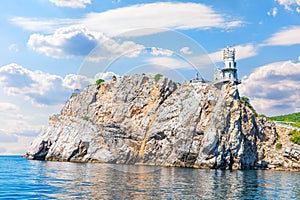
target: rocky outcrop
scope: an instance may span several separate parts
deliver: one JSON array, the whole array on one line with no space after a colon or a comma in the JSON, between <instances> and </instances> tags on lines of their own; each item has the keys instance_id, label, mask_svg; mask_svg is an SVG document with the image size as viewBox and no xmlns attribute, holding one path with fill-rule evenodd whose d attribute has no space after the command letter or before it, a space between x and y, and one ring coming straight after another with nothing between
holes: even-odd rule
<instances>
[{"instance_id":1,"label":"rocky outcrop","mask_svg":"<svg viewBox=\"0 0 300 200\"><path fill-rule=\"evenodd\" d=\"M269 159L278 139L275 124L263 119L257 120L251 110L239 100L239 95L235 85L231 83L225 84L218 88L212 83L203 83L199 82L193 83L186 82L181 85L163 77L158 80L151 76L143 75L128 76L104 82L99 86L92 85L88 87L78 95L73 95L62 109L61 113L51 116L48 125L33 142L27 153L28 159L37 159L41 158L38 153L43 142L47 141L47 151L42 151L45 155L42 159L59 161L92 162L134 164L223 169L247 169L266 168L273 163ZM296 156L292 149L286 153L281 153L284 158ZM287 169L292 167L282 165L282 167ZM299 169L299 164L292 168Z\"/></svg>"},{"instance_id":2,"label":"rocky outcrop","mask_svg":"<svg viewBox=\"0 0 300 200\"><path fill-rule=\"evenodd\" d=\"M280 170L295 170L300 171L300 146L290 141L290 137L289 132L295 128L280 125L269 121L264 118L258 120L259 128L260 126L260 131L259 138L257 146L259 147L259 159L262 165L269 169ZM276 132L276 135L270 134Z\"/></svg>"}]
</instances>

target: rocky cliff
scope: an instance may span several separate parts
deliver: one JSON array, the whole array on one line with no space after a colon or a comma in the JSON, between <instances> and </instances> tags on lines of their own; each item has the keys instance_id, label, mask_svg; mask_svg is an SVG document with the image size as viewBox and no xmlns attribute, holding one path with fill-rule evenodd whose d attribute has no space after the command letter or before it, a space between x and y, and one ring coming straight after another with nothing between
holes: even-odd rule
<instances>
[{"instance_id":1,"label":"rocky cliff","mask_svg":"<svg viewBox=\"0 0 300 200\"><path fill-rule=\"evenodd\" d=\"M151 76L145 75L134 75L136 76L121 77L114 80L107 81L99 86L91 85L77 95L73 95L62 109L60 114L56 114L50 117L48 125L33 142L28 151L26 156L30 159L61 161L137 164L186 167L226 169L250 169L265 168L300 169L299 158L294 154L288 154L283 150L277 152L275 145L279 139L275 124L264 119L256 119L253 112L245 104L241 103L236 86L230 83L217 87L212 83L204 83L198 82L194 83L186 82L181 85L163 77L158 80ZM300 149L296 144L293 149Z\"/></svg>"}]
</instances>

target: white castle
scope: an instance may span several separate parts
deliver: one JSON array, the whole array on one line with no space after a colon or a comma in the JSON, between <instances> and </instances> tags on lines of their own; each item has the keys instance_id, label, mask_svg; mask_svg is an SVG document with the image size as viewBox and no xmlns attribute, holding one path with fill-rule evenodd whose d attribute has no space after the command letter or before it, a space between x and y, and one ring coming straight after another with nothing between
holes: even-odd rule
<instances>
[{"instance_id":1,"label":"white castle","mask_svg":"<svg viewBox=\"0 0 300 200\"><path fill-rule=\"evenodd\" d=\"M227 47L223 51L223 61L224 65L223 69L216 69L214 73L214 82L222 84L220 83L235 82L233 83L238 84L242 83L238 80L237 74L237 71L235 59L235 50L236 49Z\"/></svg>"}]
</instances>

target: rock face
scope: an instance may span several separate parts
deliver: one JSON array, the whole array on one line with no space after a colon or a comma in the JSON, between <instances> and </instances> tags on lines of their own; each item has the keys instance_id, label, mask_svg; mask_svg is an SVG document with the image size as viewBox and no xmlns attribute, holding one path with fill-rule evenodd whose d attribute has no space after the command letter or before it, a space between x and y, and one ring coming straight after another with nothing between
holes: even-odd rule
<instances>
[{"instance_id":1,"label":"rock face","mask_svg":"<svg viewBox=\"0 0 300 200\"><path fill-rule=\"evenodd\" d=\"M180 85L164 77L157 80L153 77L145 75L136 75L128 77L123 77L103 83L98 87L94 85L88 87L78 95L73 95L63 108L60 113L50 117L48 125L33 142L26 155L30 159L34 159L58 161L95 162L171 166L205 168L228 169L246 169L267 168L271 164L270 152L274 151L278 135L274 123L262 119L257 120L251 110L239 100L239 95L235 85L231 83L217 87L212 83L184 83ZM290 169L299 169L299 154L293 152L300 148L295 145L279 155L287 159L291 158L293 165L280 165L281 168Z\"/></svg>"}]
</instances>

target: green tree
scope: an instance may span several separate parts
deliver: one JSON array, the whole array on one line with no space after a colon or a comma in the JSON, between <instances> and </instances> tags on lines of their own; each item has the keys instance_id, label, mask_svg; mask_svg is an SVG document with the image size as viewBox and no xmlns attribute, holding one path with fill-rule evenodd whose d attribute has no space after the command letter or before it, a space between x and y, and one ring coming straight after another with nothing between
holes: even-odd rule
<instances>
[{"instance_id":1,"label":"green tree","mask_svg":"<svg viewBox=\"0 0 300 200\"><path fill-rule=\"evenodd\" d=\"M102 79L98 79L96 82L96 85L99 86L104 82L106 81Z\"/></svg>"},{"instance_id":2,"label":"green tree","mask_svg":"<svg viewBox=\"0 0 300 200\"><path fill-rule=\"evenodd\" d=\"M155 82L158 82L163 75L161 74L156 74L154 78Z\"/></svg>"}]
</instances>

